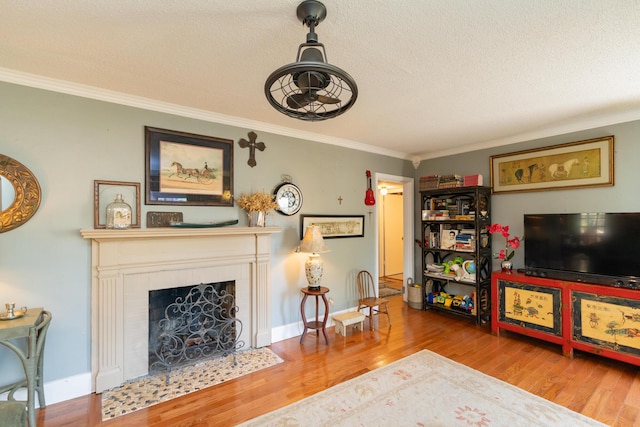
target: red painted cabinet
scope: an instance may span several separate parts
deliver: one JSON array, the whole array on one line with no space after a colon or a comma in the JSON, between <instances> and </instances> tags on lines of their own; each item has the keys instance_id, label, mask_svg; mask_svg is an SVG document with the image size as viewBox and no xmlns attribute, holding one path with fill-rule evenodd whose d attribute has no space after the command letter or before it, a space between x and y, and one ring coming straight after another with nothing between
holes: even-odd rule
<instances>
[{"instance_id":1,"label":"red painted cabinet","mask_svg":"<svg viewBox=\"0 0 640 427\"><path fill-rule=\"evenodd\" d=\"M629 289L526 276L518 273L493 273L492 278L492 333L499 335L501 330L508 330L561 345L563 354L572 358L574 349L595 353L607 357L640 366L640 291Z\"/></svg>"}]
</instances>

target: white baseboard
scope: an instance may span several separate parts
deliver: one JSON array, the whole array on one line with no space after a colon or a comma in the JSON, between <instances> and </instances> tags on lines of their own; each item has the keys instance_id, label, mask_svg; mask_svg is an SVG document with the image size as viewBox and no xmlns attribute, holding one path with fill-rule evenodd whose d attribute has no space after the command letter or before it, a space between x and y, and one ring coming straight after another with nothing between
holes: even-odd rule
<instances>
[{"instance_id":1,"label":"white baseboard","mask_svg":"<svg viewBox=\"0 0 640 427\"><path fill-rule=\"evenodd\" d=\"M57 380L44 383L45 403L49 405L80 397L91 393L91 374L88 372ZM13 397L17 400L27 400L27 390L23 388L17 391ZM8 393L0 394L0 399L5 400ZM39 407L38 399L36 397L36 407Z\"/></svg>"},{"instance_id":2,"label":"white baseboard","mask_svg":"<svg viewBox=\"0 0 640 427\"><path fill-rule=\"evenodd\" d=\"M91 393L91 373L87 372L62 379L45 383L45 395L47 404L53 404L89 394Z\"/></svg>"},{"instance_id":3,"label":"white baseboard","mask_svg":"<svg viewBox=\"0 0 640 427\"><path fill-rule=\"evenodd\" d=\"M277 342L285 340L297 336L301 336L303 329L303 325L302 320L298 322L289 324L278 327L272 329L272 342ZM332 317L334 315L356 310L356 307L352 307L341 311L331 312L328 319L326 327L334 326L334 323Z\"/></svg>"},{"instance_id":4,"label":"white baseboard","mask_svg":"<svg viewBox=\"0 0 640 427\"><path fill-rule=\"evenodd\" d=\"M69 377L44 383L46 404L49 405L69 400L86 395L91 394L91 373L87 372ZM303 330L303 326L302 321L281 326L272 329L272 342L278 342L301 335ZM338 312L331 312L327 323L327 327L335 326L331 316L342 313L355 310L355 307ZM26 400L26 389L21 389L15 395L16 400ZM6 399L7 393L0 395L0 399Z\"/></svg>"}]
</instances>

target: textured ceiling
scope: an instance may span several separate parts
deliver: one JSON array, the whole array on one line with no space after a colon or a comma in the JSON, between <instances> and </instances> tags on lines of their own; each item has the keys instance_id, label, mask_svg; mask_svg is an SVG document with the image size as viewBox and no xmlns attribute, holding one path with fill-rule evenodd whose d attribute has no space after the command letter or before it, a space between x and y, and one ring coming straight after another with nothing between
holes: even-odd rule
<instances>
[{"instance_id":1,"label":"textured ceiling","mask_svg":"<svg viewBox=\"0 0 640 427\"><path fill-rule=\"evenodd\" d=\"M155 103L240 126L373 151L411 159L433 157L615 123L640 119L640 0L349 0L324 0L328 16L315 31L326 48L329 62L347 71L357 82L360 94L353 108L339 118L311 124L281 115L266 102L263 85L268 75L276 68L295 61L298 45L305 41L307 30L296 18L297 0L230 0L60 1L33 1L3 0L0 15L0 80L49 88L97 98Z\"/></svg>"}]
</instances>

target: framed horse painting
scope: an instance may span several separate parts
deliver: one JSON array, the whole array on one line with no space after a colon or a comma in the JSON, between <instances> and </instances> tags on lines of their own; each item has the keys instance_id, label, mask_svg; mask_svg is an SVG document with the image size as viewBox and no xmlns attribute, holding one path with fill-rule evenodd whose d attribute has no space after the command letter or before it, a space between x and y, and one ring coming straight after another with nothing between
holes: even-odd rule
<instances>
[{"instance_id":1,"label":"framed horse painting","mask_svg":"<svg viewBox=\"0 0 640 427\"><path fill-rule=\"evenodd\" d=\"M491 179L492 193L499 193L564 189L568 187L579 188L614 185L614 136L607 136L587 140L493 156L490 157Z\"/></svg>"},{"instance_id":2,"label":"framed horse painting","mask_svg":"<svg viewBox=\"0 0 640 427\"><path fill-rule=\"evenodd\" d=\"M225 139L149 127L145 127L146 163L146 205L190 205L213 206L233 206L233 141Z\"/></svg>"}]
</instances>

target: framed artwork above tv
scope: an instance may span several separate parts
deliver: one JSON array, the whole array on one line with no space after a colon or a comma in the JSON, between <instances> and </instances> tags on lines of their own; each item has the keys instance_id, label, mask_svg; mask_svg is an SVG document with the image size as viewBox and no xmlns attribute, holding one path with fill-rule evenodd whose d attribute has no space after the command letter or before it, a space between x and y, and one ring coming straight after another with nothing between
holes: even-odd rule
<instances>
[{"instance_id":1,"label":"framed artwork above tv","mask_svg":"<svg viewBox=\"0 0 640 427\"><path fill-rule=\"evenodd\" d=\"M583 188L614 185L614 135L541 148L498 155L490 157L490 165L492 193L502 193L532 191L555 190L570 188Z\"/></svg>"}]
</instances>

